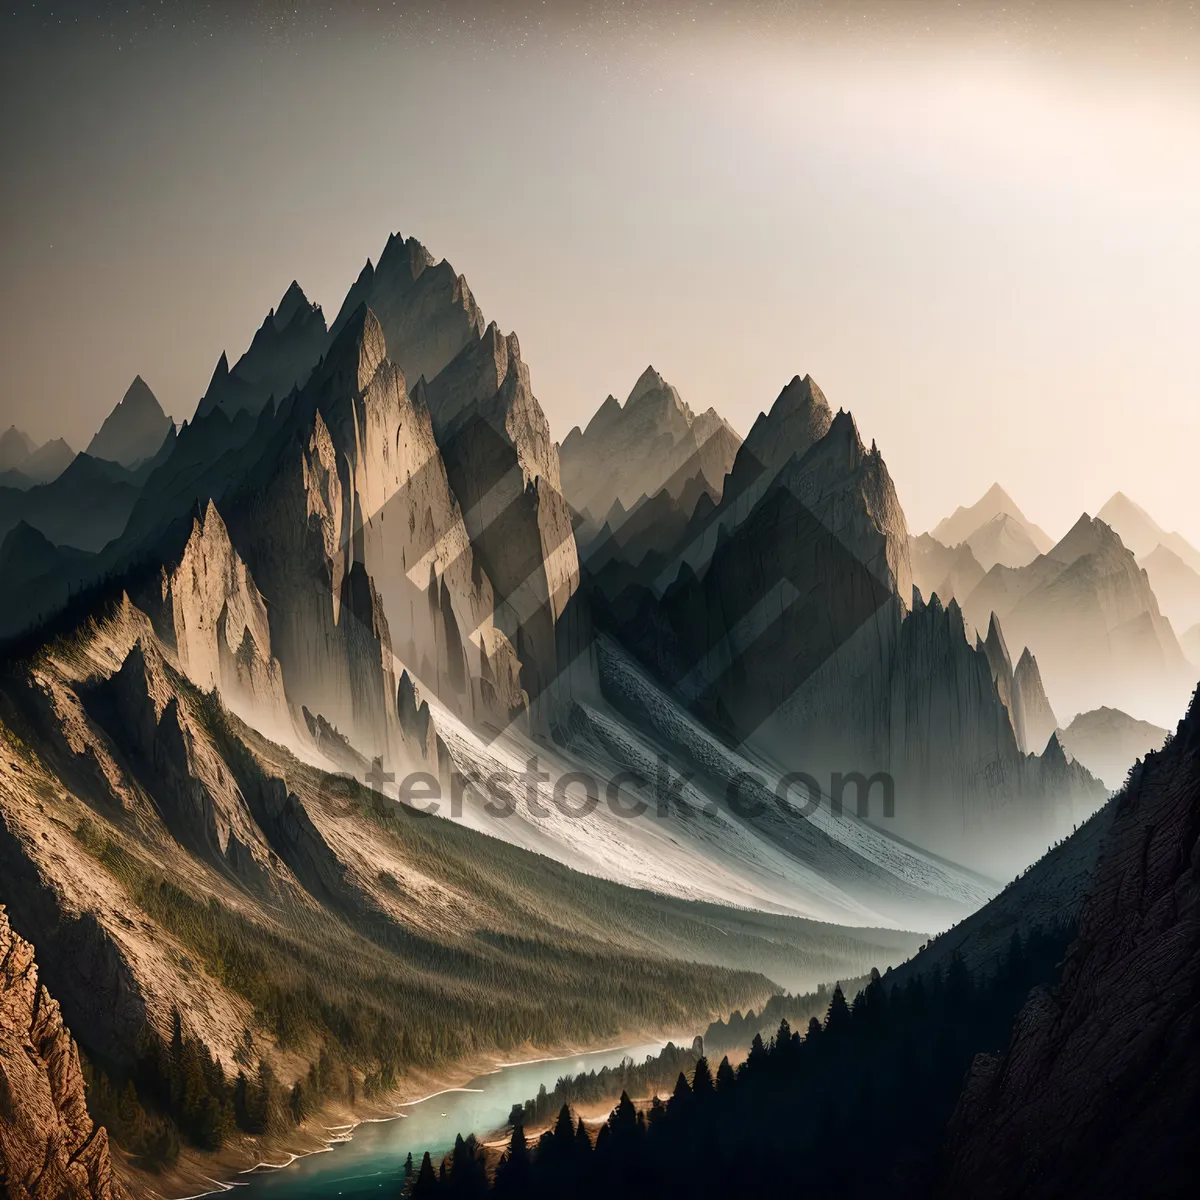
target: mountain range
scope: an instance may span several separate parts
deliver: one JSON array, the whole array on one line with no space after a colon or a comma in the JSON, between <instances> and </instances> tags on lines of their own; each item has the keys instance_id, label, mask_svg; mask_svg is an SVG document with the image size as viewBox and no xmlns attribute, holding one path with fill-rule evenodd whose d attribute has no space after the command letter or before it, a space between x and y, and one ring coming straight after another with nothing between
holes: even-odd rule
<instances>
[{"instance_id":1,"label":"mountain range","mask_svg":"<svg viewBox=\"0 0 1200 1200\"><path fill-rule=\"evenodd\" d=\"M976 504L967 507L959 506L952 515L942 520L932 531L932 536L945 545L956 546L979 536L986 527L1002 518L1008 518L999 523L984 541L1001 542L1007 539L1011 547L1009 557L1019 557L1026 544L1032 545L1035 555L1048 552L1054 541L1035 524L1028 520L1017 505L998 483L994 483ZM1004 565L1019 566L1023 562L1005 562ZM997 561L1002 559L996 559L985 567L985 571Z\"/></svg>"},{"instance_id":2,"label":"mountain range","mask_svg":"<svg viewBox=\"0 0 1200 1200\"><path fill-rule=\"evenodd\" d=\"M12 425L0 438L0 488L13 488L22 490L53 481L64 471L74 457L74 452L63 439L53 439L38 447L24 432Z\"/></svg>"},{"instance_id":3,"label":"mountain range","mask_svg":"<svg viewBox=\"0 0 1200 1200\"><path fill-rule=\"evenodd\" d=\"M133 1102L111 1108L126 1141L164 1128L197 1151L220 1139L198 1113L251 1132L219 1063L256 1079L267 1105L318 1077L333 1053L340 1096L387 1093L402 1073L470 1057L689 1022L904 959L934 930L966 917L1105 804L1107 791L1054 717L1108 680L1161 697L1189 676L1145 574L1108 524L1086 516L1057 544L1029 524L999 487L922 538L913 539L881 449L805 375L790 380L741 440L714 411L695 415L654 369L557 447L517 336L486 320L464 278L413 239L393 235L352 285L331 326L294 282L231 369L223 353L196 414L176 432L139 377L85 452L51 483L0 496L6 649L0 692L0 899L67 1019L100 1096L132 1088ZM206 1090L184 1105L176 1067L189 1056ZM183 1156L171 1186L199 1188L205 1164ZM68 1174L91 1130L73 1121L61 1170ZM965 596L914 587L917 565Z\"/></svg>"},{"instance_id":4,"label":"mountain range","mask_svg":"<svg viewBox=\"0 0 1200 1200\"><path fill-rule=\"evenodd\" d=\"M1148 555L1160 544L1181 559L1195 572L1200 572L1200 552L1177 532L1167 532L1144 510L1121 492L1116 492L1098 512L1097 517L1116 531L1124 544L1139 559Z\"/></svg>"}]
</instances>

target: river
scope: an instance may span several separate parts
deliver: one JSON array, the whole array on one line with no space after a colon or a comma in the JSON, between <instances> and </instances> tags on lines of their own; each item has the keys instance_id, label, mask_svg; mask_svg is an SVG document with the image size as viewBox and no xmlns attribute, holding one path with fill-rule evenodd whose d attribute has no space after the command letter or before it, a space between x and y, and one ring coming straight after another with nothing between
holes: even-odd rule
<instances>
[{"instance_id":1,"label":"river","mask_svg":"<svg viewBox=\"0 0 1200 1200\"><path fill-rule=\"evenodd\" d=\"M626 1055L639 1062L662 1049L662 1043L657 1042L511 1065L474 1079L461 1088L447 1090L399 1107L396 1119L362 1122L351 1129L330 1131L331 1138L344 1137L325 1152L305 1156L278 1170L258 1170L234 1178L236 1200L327 1200L378 1197L399 1198L405 1160L410 1151L417 1166L427 1150L435 1160L452 1148L457 1133L482 1135L503 1126L513 1105L534 1097L543 1083L551 1090L559 1077L617 1065Z\"/></svg>"}]
</instances>

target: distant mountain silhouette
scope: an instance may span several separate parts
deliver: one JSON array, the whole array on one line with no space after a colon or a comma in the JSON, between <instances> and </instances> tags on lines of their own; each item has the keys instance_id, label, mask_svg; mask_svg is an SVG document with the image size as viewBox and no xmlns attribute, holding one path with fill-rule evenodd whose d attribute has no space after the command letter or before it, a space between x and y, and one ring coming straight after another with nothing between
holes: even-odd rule
<instances>
[{"instance_id":1,"label":"distant mountain silhouette","mask_svg":"<svg viewBox=\"0 0 1200 1200\"><path fill-rule=\"evenodd\" d=\"M170 418L166 416L153 393L139 374L132 382L122 399L113 409L89 444L87 452L92 458L103 459L131 469L145 459L153 457L160 449L172 426Z\"/></svg>"},{"instance_id":2,"label":"distant mountain silhouette","mask_svg":"<svg viewBox=\"0 0 1200 1200\"><path fill-rule=\"evenodd\" d=\"M1120 536L1122 541L1139 559L1149 554L1160 544L1167 547L1194 571L1200 574L1200 552L1179 533L1166 531L1142 508L1121 492L1116 492L1097 513L1098 518L1112 527Z\"/></svg>"},{"instance_id":3,"label":"distant mountain silhouette","mask_svg":"<svg viewBox=\"0 0 1200 1200\"><path fill-rule=\"evenodd\" d=\"M942 520L932 531L933 536L946 545L954 546L968 540L989 522L1001 515L1006 515L1014 519L1023 529L1039 553L1046 553L1054 542L1035 524L1028 520L1017 505L998 483L994 483L977 502L969 507L960 507L949 517Z\"/></svg>"}]
</instances>

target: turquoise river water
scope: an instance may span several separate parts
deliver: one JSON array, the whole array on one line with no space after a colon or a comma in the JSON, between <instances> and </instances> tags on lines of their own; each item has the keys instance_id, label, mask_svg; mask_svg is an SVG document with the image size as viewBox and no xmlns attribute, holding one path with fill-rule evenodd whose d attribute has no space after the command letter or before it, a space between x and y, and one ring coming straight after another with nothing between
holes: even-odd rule
<instances>
[{"instance_id":1,"label":"turquoise river water","mask_svg":"<svg viewBox=\"0 0 1200 1200\"><path fill-rule=\"evenodd\" d=\"M640 1062L663 1047L657 1042L506 1066L470 1081L465 1087L444 1091L399 1107L395 1119L363 1122L351 1129L330 1130L330 1137L337 1140L327 1151L300 1158L280 1169L255 1171L232 1178L230 1194L241 1200L326 1200L362 1198L400 1197L405 1158L411 1152L417 1166L427 1150L436 1160L453 1146L456 1134L484 1134L503 1126L514 1104L534 1097L543 1083L551 1090L559 1077L616 1065L627 1055Z\"/></svg>"}]
</instances>

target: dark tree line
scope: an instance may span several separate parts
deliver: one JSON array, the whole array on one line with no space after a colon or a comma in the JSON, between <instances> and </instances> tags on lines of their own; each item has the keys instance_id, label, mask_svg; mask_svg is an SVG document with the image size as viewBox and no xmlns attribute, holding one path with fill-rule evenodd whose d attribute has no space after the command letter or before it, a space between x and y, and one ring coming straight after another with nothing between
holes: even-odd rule
<instances>
[{"instance_id":1,"label":"dark tree line","mask_svg":"<svg viewBox=\"0 0 1200 1200\"><path fill-rule=\"evenodd\" d=\"M939 1150L966 1073L976 1053L1001 1049L1008 1042L1014 1018L1032 985L1052 981L1069 937L1034 935L1026 943L1016 936L996 974L975 980L957 955L947 966L892 987L875 972L851 1005L839 987L834 991L823 1022L813 1017L802 1035L784 1019L769 1042L756 1035L746 1060L736 1071L724 1057L715 1071L702 1056L689 1077L681 1071L669 1098L638 1109L625 1093L595 1136L563 1105L552 1128L531 1146L521 1120L513 1126L511 1141L489 1184L483 1158L473 1139L462 1139L438 1170L427 1156L406 1186L413 1200L484 1197L621 1197L626 1200L681 1194L689 1197L834 1193L842 1197L921 1196L937 1191Z\"/></svg>"},{"instance_id":2,"label":"dark tree line","mask_svg":"<svg viewBox=\"0 0 1200 1200\"><path fill-rule=\"evenodd\" d=\"M648 1095L671 1085L682 1070L690 1074L702 1052L700 1038L690 1047L678 1046L670 1042L656 1055L647 1056L641 1064L627 1057L619 1064L559 1078L552 1091L542 1087L537 1096L514 1109L509 1124L532 1126L548 1123L564 1104L570 1107L591 1106L613 1100L623 1092L632 1092L636 1095Z\"/></svg>"},{"instance_id":3,"label":"dark tree line","mask_svg":"<svg viewBox=\"0 0 1200 1200\"><path fill-rule=\"evenodd\" d=\"M174 1163L184 1143L206 1151L217 1151L238 1131L256 1135L284 1131L299 1124L328 1096L354 1099L354 1076L324 1048L305 1076L288 1088L278 1081L268 1064L261 1062L255 1070L239 1069L232 1080L201 1039L185 1035L178 1010L172 1013L172 1034L168 1043L148 1027L141 1037L132 1070L118 1071L84 1059L89 1112L144 1168L155 1169Z\"/></svg>"}]
</instances>

